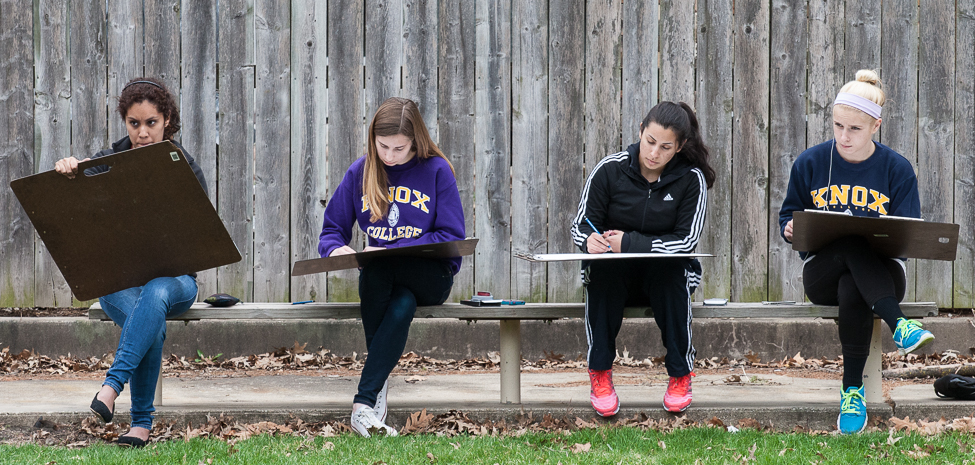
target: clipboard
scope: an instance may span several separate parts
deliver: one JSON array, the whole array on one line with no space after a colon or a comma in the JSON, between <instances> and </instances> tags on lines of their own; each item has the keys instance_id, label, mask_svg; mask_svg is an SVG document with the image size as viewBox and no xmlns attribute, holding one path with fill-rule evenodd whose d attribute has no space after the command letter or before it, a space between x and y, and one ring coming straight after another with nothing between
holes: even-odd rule
<instances>
[{"instance_id":1,"label":"clipboard","mask_svg":"<svg viewBox=\"0 0 975 465\"><path fill-rule=\"evenodd\" d=\"M873 250L882 255L893 258L900 257L952 261L956 258L958 235L960 227L956 224L920 221L914 218L888 217L867 217L853 216L836 212L827 212L815 210L793 212L793 250L805 252L816 252L840 237L854 235L866 238Z\"/></svg>"},{"instance_id":2,"label":"clipboard","mask_svg":"<svg viewBox=\"0 0 975 465\"><path fill-rule=\"evenodd\" d=\"M69 179L53 170L14 180L9 184L75 296L80 300L89 300L136 286L140 286L157 277L174 277L241 261L241 256L182 152L168 140L158 143L79 163L76 178ZM110 168L107 172L90 175L83 173L87 169L104 165Z\"/></svg>"},{"instance_id":3,"label":"clipboard","mask_svg":"<svg viewBox=\"0 0 975 465\"><path fill-rule=\"evenodd\" d=\"M479 239L473 238L469 238L462 240L369 251L331 257L303 260L295 262L291 276L297 276L362 267L377 258L400 256L424 258L453 258L472 255Z\"/></svg>"},{"instance_id":4,"label":"clipboard","mask_svg":"<svg viewBox=\"0 0 975 465\"><path fill-rule=\"evenodd\" d=\"M577 253L545 254L532 254L521 252L512 255L516 258L532 262L550 262L596 260L630 259L645 258L690 258L713 257L713 254L697 253L605 253L599 254Z\"/></svg>"}]
</instances>

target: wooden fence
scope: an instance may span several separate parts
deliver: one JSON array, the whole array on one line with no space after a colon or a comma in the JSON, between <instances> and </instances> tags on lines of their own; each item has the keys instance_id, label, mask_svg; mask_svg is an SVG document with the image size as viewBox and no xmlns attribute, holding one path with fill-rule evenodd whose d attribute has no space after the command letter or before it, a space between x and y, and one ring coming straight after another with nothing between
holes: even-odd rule
<instances>
[{"instance_id":1,"label":"wooden fence","mask_svg":"<svg viewBox=\"0 0 975 465\"><path fill-rule=\"evenodd\" d=\"M941 306L972 307L975 302L975 191L975 0L624 0L290 0L74 0L2 0L0 14L0 306L69 306L70 292L7 185L13 179L49 169L63 155L88 156L126 133L113 107L124 82L140 74L160 77L179 93L184 130L177 136L201 165L210 184L211 198L245 258L242 262L200 274L201 296L223 291L252 301L357 300L355 271L291 278L292 262L315 257L324 204L349 164L363 152L365 126L381 100L397 94L417 100L431 132L455 165L470 236L481 238L478 249L455 278L454 298L487 289L500 296L537 301L581 301L578 264L534 265L511 258L512 251L564 252L573 250L568 230L588 168L636 139L640 118L659 100L683 100L696 107L719 179L711 191L705 237L697 250L717 255L703 261L706 279L696 297L727 297L738 301L802 300L799 259L778 236L777 217L792 162L804 148L831 138L830 106L839 86L861 68L880 69L889 95L879 139L907 157L917 169L924 218L959 223L962 233L956 262L911 261L907 300L936 300Z\"/></svg>"}]
</instances>

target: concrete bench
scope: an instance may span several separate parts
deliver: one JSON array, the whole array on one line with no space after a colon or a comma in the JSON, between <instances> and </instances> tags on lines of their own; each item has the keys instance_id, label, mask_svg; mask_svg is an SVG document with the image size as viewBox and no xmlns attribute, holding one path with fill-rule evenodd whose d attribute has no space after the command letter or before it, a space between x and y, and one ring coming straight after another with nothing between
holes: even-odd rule
<instances>
[{"instance_id":1,"label":"concrete bench","mask_svg":"<svg viewBox=\"0 0 975 465\"><path fill-rule=\"evenodd\" d=\"M565 318L584 318L584 303L528 303L524 305L492 307L474 307L453 303L436 306L418 307L414 318L447 318L471 321L484 320L498 320L500 324L500 361L501 403L520 403L521 320L555 320ZM297 305L286 303L245 303L227 308L216 308L204 303L196 303L186 312L169 320L188 321L200 320L293 319L354 319L360 316L358 303L312 303ZM706 306L697 301L692 308L694 318L837 318L838 307L808 304L793 304L729 303L725 306ZM882 399L881 334L881 320L875 318L870 353L864 372L865 393L868 399ZM933 302L902 303L901 308L907 317L917 319L937 315L939 307ZM653 318L653 311L648 307L631 307L624 310L624 318ZM89 309L89 320L110 320L97 302ZM157 384L155 404L162 405L162 375Z\"/></svg>"}]
</instances>

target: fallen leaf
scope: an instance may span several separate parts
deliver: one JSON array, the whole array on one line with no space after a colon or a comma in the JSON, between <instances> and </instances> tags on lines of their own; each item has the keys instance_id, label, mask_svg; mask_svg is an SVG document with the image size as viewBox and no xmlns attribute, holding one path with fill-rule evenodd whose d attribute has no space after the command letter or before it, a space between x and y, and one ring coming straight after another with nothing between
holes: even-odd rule
<instances>
[{"instance_id":1,"label":"fallen leaf","mask_svg":"<svg viewBox=\"0 0 975 465\"><path fill-rule=\"evenodd\" d=\"M576 443L570 448L571 452L575 454L584 453L588 453L591 448L591 443L579 444L581 443Z\"/></svg>"},{"instance_id":2,"label":"fallen leaf","mask_svg":"<svg viewBox=\"0 0 975 465\"><path fill-rule=\"evenodd\" d=\"M426 455L430 463L436 463L437 461L436 457L431 453L428 452Z\"/></svg>"}]
</instances>

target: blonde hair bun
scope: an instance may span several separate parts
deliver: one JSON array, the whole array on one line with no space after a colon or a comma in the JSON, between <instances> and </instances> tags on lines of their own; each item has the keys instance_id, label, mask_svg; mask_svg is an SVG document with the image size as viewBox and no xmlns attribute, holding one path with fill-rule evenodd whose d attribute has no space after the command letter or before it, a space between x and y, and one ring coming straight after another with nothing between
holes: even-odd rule
<instances>
[{"instance_id":1,"label":"blonde hair bun","mask_svg":"<svg viewBox=\"0 0 975 465\"><path fill-rule=\"evenodd\" d=\"M875 70L867 69L858 70L855 76L857 82L864 82L875 86L882 89L883 85L878 73Z\"/></svg>"},{"instance_id":2,"label":"blonde hair bun","mask_svg":"<svg viewBox=\"0 0 975 465\"><path fill-rule=\"evenodd\" d=\"M876 70L864 69L857 71L855 80L848 82L840 89L839 93L850 93L867 99L883 107L886 100L885 94L883 90L882 82Z\"/></svg>"}]
</instances>

